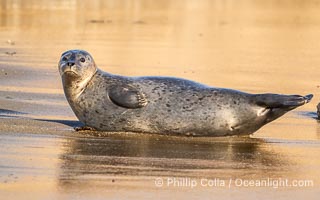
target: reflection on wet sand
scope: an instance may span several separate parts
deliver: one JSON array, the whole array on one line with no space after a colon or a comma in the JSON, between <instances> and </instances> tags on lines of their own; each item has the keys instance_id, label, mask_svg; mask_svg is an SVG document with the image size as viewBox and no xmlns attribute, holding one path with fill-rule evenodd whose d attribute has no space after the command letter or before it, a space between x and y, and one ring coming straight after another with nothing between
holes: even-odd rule
<instances>
[{"instance_id":1,"label":"reflection on wet sand","mask_svg":"<svg viewBox=\"0 0 320 200\"><path fill-rule=\"evenodd\" d=\"M123 133L109 134L102 137L95 137L88 133L90 136L75 134L70 137L49 135L15 134L0 134L0 151L5 153L0 154L0 187L9 192L22 187L33 192L37 184L40 189L34 194L38 197L48 197L48 190L58 197L65 195L73 196L79 192L87 191L88 193L80 199L85 199L89 196L99 196L110 195L108 191L116 191L123 190L129 192L120 196L125 197L140 190L147 196L155 190L154 179L158 177L173 177L202 178L226 180L231 179L264 179L269 178L280 179L308 179L317 182L316 178L319 174L320 161L310 153L319 151L319 143L305 143L282 141L272 141L243 137L215 138L196 138L170 137L154 135L132 135ZM167 192L171 191L171 193L179 192L182 188L167 188ZM243 191L239 193L244 195L246 191L239 188L232 191ZM18 191L17 196L29 198ZM216 192L220 190L216 188L210 191ZM252 193L260 192L253 188ZM217 196L223 194L218 192ZM35 183L30 185L28 182ZM0 194L8 194L4 192Z\"/></svg>"},{"instance_id":2,"label":"reflection on wet sand","mask_svg":"<svg viewBox=\"0 0 320 200\"><path fill-rule=\"evenodd\" d=\"M181 138L177 137L153 136L118 134L111 134L104 138L73 138L67 140L64 153L60 155L62 162L60 174L61 183L67 182L77 184L77 180L93 175L110 176L163 176L210 177L229 178L235 176L247 176L247 171L251 171L251 173L265 175L264 173L270 173L270 176L279 176L281 171L290 164L283 155L278 155L264 147L264 140L238 137L208 139L210 138ZM244 173L239 173L242 169Z\"/></svg>"}]
</instances>

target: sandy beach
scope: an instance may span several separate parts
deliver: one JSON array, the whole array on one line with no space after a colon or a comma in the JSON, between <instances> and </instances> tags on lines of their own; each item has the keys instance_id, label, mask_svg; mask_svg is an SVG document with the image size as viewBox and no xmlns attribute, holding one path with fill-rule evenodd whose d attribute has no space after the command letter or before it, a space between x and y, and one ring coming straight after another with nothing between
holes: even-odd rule
<instances>
[{"instance_id":1,"label":"sandy beach","mask_svg":"<svg viewBox=\"0 0 320 200\"><path fill-rule=\"evenodd\" d=\"M320 99L320 12L320 1L256 1L252 0L232 1L189 0L185 1L123 1L109 0L79 1L75 0L59 1L18 1L0 0L0 199L185 199L267 199L318 199L320 194L320 125L316 118L316 106ZM142 76L146 75L182 77L213 86L240 90L251 93L314 94L313 101L285 115L281 118L267 125L249 137L196 138L124 133L75 132L73 128L81 125L73 113L64 95L57 66L61 53L69 49L84 49L91 53L99 67L107 72L129 76Z\"/></svg>"}]
</instances>

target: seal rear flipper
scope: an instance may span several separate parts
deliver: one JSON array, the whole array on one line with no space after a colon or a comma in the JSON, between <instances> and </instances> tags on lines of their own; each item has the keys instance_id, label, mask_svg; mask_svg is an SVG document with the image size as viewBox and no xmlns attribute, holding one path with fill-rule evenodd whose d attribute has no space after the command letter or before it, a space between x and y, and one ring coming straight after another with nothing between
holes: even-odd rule
<instances>
[{"instance_id":1,"label":"seal rear flipper","mask_svg":"<svg viewBox=\"0 0 320 200\"><path fill-rule=\"evenodd\" d=\"M136 88L134 86L128 85L122 86L120 85L116 85L111 87L108 91L108 95L111 101L115 104L122 107L132 109L144 107L148 102L144 94Z\"/></svg>"},{"instance_id":2,"label":"seal rear flipper","mask_svg":"<svg viewBox=\"0 0 320 200\"><path fill-rule=\"evenodd\" d=\"M313 95L311 94L305 96L295 95L289 95L269 94L255 94L257 95L253 95L254 102L258 105L263 107L270 108L286 108L290 110L310 102L311 98L312 100Z\"/></svg>"},{"instance_id":3,"label":"seal rear flipper","mask_svg":"<svg viewBox=\"0 0 320 200\"><path fill-rule=\"evenodd\" d=\"M253 95L254 100L253 101L258 105L265 108L257 115L265 119L265 120L264 124L268 123L280 117L289 111L294 109L307 103L312 99L313 95L311 94L305 96L295 95L289 95L269 94L256 94L258 95Z\"/></svg>"}]
</instances>

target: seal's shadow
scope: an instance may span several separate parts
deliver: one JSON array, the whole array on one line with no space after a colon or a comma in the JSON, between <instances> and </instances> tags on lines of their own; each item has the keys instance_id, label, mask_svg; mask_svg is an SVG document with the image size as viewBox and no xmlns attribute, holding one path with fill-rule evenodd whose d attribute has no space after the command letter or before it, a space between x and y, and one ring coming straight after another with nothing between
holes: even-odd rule
<instances>
[{"instance_id":1,"label":"seal's shadow","mask_svg":"<svg viewBox=\"0 0 320 200\"><path fill-rule=\"evenodd\" d=\"M301 116L312 119L319 120L317 113L318 112L303 111L297 111L295 112Z\"/></svg>"},{"instance_id":2,"label":"seal's shadow","mask_svg":"<svg viewBox=\"0 0 320 200\"><path fill-rule=\"evenodd\" d=\"M7 109L0 109L0 117L19 117L17 116L22 115L27 114L22 112L21 112Z\"/></svg>"},{"instance_id":3,"label":"seal's shadow","mask_svg":"<svg viewBox=\"0 0 320 200\"><path fill-rule=\"evenodd\" d=\"M44 122L50 122L57 123L72 127L80 127L84 125L82 122L75 120L57 120L45 119L31 118L25 115L29 114L28 113L16 111L14 110L4 109L0 109L0 117L11 118L20 118L34 120Z\"/></svg>"},{"instance_id":4,"label":"seal's shadow","mask_svg":"<svg viewBox=\"0 0 320 200\"><path fill-rule=\"evenodd\" d=\"M58 123L68 126L75 128L76 127L80 127L84 125L82 122L75 120L57 120L41 119L33 119L37 121L48 122Z\"/></svg>"}]
</instances>

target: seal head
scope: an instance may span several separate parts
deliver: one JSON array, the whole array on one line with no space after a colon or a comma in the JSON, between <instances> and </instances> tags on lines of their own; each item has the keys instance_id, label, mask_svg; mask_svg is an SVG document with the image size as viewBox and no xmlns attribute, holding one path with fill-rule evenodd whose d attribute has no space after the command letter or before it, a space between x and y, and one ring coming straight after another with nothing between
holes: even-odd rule
<instances>
[{"instance_id":1,"label":"seal head","mask_svg":"<svg viewBox=\"0 0 320 200\"><path fill-rule=\"evenodd\" d=\"M85 88L87 84L95 74L97 70L96 64L91 56L88 52L81 50L70 50L63 53L59 62L59 71L61 76L66 94L72 93L74 97L78 96L82 93Z\"/></svg>"}]
</instances>

